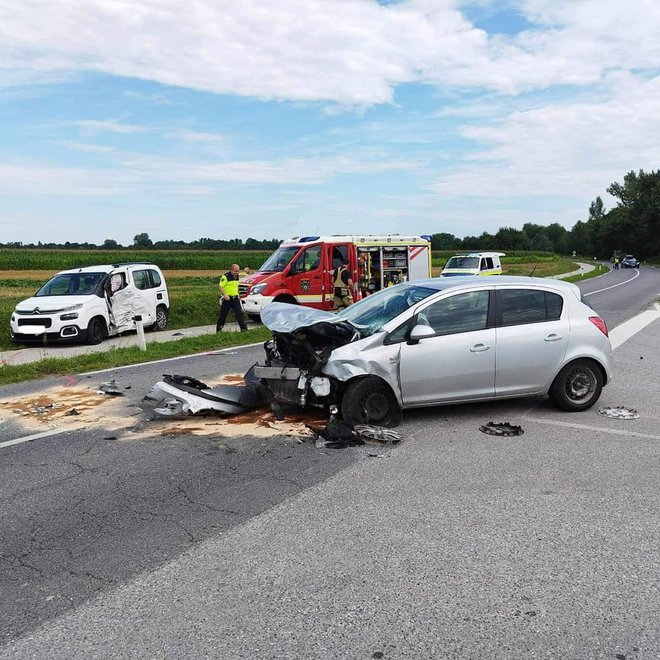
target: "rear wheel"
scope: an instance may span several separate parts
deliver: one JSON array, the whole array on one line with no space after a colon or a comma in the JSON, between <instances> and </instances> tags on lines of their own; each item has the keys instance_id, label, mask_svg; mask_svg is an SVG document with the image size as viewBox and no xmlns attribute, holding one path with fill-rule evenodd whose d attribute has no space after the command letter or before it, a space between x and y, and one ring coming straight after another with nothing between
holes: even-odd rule
<instances>
[{"instance_id":1,"label":"rear wheel","mask_svg":"<svg viewBox=\"0 0 660 660\"><path fill-rule=\"evenodd\" d=\"M556 377L550 391L551 398L559 408L569 412L576 412L588 409L596 403L600 396L604 380L602 372L598 365L589 360L579 359L565 366Z\"/></svg>"},{"instance_id":2,"label":"rear wheel","mask_svg":"<svg viewBox=\"0 0 660 660\"><path fill-rule=\"evenodd\" d=\"M103 340L105 335L103 322L97 317L92 319L91 319L88 325L86 333L86 344L93 345L100 344Z\"/></svg>"},{"instance_id":3,"label":"rear wheel","mask_svg":"<svg viewBox=\"0 0 660 660\"><path fill-rule=\"evenodd\" d=\"M248 318L255 323L261 323L261 319L259 314L247 314Z\"/></svg>"},{"instance_id":4,"label":"rear wheel","mask_svg":"<svg viewBox=\"0 0 660 660\"><path fill-rule=\"evenodd\" d=\"M158 331L165 330L168 324L168 316L169 318L168 309L163 305L158 305L156 312L156 320L151 329Z\"/></svg>"},{"instance_id":5,"label":"rear wheel","mask_svg":"<svg viewBox=\"0 0 660 660\"><path fill-rule=\"evenodd\" d=\"M345 422L351 424L370 424L389 427L397 426L400 422L402 417L401 410L391 389L385 382L376 377L370 376L352 382L347 388L343 396L341 405L342 415Z\"/></svg>"}]
</instances>

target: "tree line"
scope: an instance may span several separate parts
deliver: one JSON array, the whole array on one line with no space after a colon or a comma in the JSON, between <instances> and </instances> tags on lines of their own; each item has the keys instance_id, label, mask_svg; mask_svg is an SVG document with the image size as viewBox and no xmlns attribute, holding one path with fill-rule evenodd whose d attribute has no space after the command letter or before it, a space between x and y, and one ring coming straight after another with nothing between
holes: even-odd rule
<instances>
[{"instance_id":1,"label":"tree line","mask_svg":"<svg viewBox=\"0 0 660 660\"><path fill-rule=\"evenodd\" d=\"M521 229L503 227L493 234L485 232L478 236L459 238L451 233L432 233L432 250L474 251L475 250L522 251L545 251L568 255L574 253L603 259L619 253L632 253L642 259L660 255L660 170L648 172L641 170L624 175L623 183L614 182L605 190L617 200L616 206L608 211L599 195L590 205L587 220L577 222L569 231L557 222L545 226L526 222ZM168 240L152 242L147 233L138 233L126 249L175 250L179 249L200 250L274 250L282 239L222 239L202 238L191 242ZM6 243L3 247L92 249L124 249L122 245L112 239L107 239L100 245L89 243Z\"/></svg>"}]
</instances>

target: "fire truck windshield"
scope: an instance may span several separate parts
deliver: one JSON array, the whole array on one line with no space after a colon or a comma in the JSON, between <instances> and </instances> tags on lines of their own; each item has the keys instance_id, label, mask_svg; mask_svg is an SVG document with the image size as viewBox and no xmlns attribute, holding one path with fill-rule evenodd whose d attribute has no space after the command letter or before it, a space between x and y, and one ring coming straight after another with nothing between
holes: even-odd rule
<instances>
[{"instance_id":1,"label":"fire truck windshield","mask_svg":"<svg viewBox=\"0 0 660 660\"><path fill-rule=\"evenodd\" d=\"M276 250L259 269L260 272L282 272L298 252L301 247L281 247Z\"/></svg>"}]
</instances>

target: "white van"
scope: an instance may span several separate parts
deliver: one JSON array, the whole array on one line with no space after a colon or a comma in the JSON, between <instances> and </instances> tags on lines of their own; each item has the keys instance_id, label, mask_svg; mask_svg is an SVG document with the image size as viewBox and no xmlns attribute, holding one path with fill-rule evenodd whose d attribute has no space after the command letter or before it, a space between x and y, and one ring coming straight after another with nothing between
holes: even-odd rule
<instances>
[{"instance_id":1,"label":"white van","mask_svg":"<svg viewBox=\"0 0 660 660\"><path fill-rule=\"evenodd\" d=\"M19 303L12 314L10 324L12 338L19 343L37 341L46 343L73 341L95 344L101 343L105 337L117 335L122 332L135 329L135 317L140 315L145 326L160 330L166 328L169 315L169 298L164 276L158 267L149 263L127 263L123 264L91 266L59 272L38 290L34 296Z\"/></svg>"},{"instance_id":2,"label":"white van","mask_svg":"<svg viewBox=\"0 0 660 660\"><path fill-rule=\"evenodd\" d=\"M442 277L477 275L502 275L502 269L500 257L506 256L505 253L493 252L475 252L462 255L457 255L450 258L445 265L441 273Z\"/></svg>"}]
</instances>

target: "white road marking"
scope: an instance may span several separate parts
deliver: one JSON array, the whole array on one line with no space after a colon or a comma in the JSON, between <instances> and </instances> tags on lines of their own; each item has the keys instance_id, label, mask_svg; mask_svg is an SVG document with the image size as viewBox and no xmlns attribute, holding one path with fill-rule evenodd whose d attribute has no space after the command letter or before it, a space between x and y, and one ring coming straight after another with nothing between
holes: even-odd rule
<instances>
[{"instance_id":1,"label":"white road marking","mask_svg":"<svg viewBox=\"0 0 660 660\"><path fill-rule=\"evenodd\" d=\"M660 317L660 308L658 311L652 310L645 311L623 323L609 332L610 341L614 350L627 341L651 323Z\"/></svg>"},{"instance_id":2,"label":"white road marking","mask_svg":"<svg viewBox=\"0 0 660 660\"><path fill-rule=\"evenodd\" d=\"M45 432L39 433L8 441L0 442L0 448L2 448L23 443L42 438L60 434L66 431L47 431Z\"/></svg>"},{"instance_id":3,"label":"white road marking","mask_svg":"<svg viewBox=\"0 0 660 660\"><path fill-rule=\"evenodd\" d=\"M597 293L603 292L617 287L631 282L639 276L640 274L639 270L636 270L635 275L631 278L623 282L595 291L589 293L585 293L581 295L588 296L593 295Z\"/></svg>"},{"instance_id":4,"label":"white road marking","mask_svg":"<svg viewBox=\"0 0 660 660\"><path fill-rule=\"evenodd\" d=\"M531 423L537 423L555 426L563 427L609 434L615 435L630 436L649 439L660 440L660 436L656 435L637 432L633 430L624 430L600 427L569 422L563 422L555 420L531 417L524 417L525 420Z\"/></svg>"}]
</instances>

